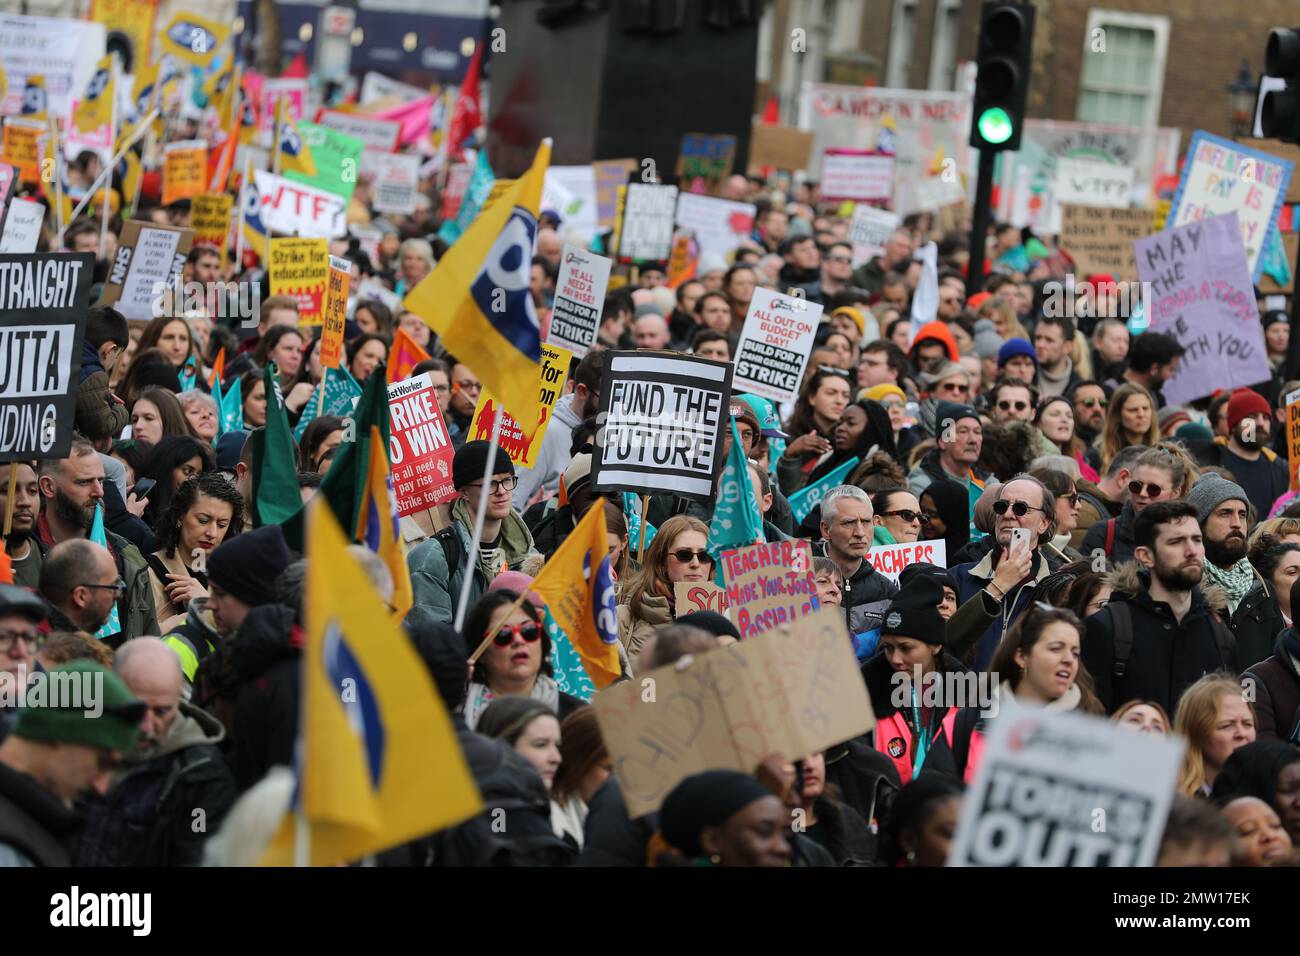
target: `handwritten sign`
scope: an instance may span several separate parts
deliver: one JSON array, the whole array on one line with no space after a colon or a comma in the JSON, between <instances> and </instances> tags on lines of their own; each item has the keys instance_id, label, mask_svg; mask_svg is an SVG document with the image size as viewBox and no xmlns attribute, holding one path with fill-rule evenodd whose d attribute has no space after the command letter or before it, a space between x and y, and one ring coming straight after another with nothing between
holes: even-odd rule
<instances>
[{"instance_id":1,"label":"handwritten sign","mask_svg":"<svg viewBox=\"0 0 1300 956\"><path fill-rule=\"evenodd\" d=\"M901 571L912 564L921 563L933 564L941 567L947 567L946 543L943 539L875 546L868 553L868 559L875 570L897 584Z\"/></svg>"},{"instance_id":2,"label":"handwritten sign","mask_svg":"<svg viewBox=\"0 0 1300 956\"><path fill-rule=\"evenodd\" d=\"M207 185L207 143L199 140L169 143L164 149L162 200L164 206L180 200L191 198L205 192Z\"/></svg>"},{"instance_id":3,"label":"handwritten sign","mask_svg":"<svg viewBox=\"0 0 1300 956\"><path fill-rule=\"evenodd\" d=\"M568 349L575 357L582 358L595 343L603 311L604 299L612 264L610 260L567 243L563 248L561 264L546 341Z\"/></svg>"},{"instance_id":4,"label":"handwritten sign","mask_svg":"<svg viewBox=\"0 0 1300 956\"><path fill-rule=\"evenodd\" d=\"M628 261L662 261L668 258L671 244L678 191L676 186L647 183L629 183L626 188L619 243L619 258Z\"/></svg>"},{"instance_id":5,"label":"handwritten sign","mask_svg":"<svg viewBox=\"0 0 1300 956\"><path fill-rule=\"evenodd\" d=\"M217 249L220 253L222 270L226 269L228 254L228 240L230 228L230 216L233 197L227 194L213 194L205 193L194 196L191 203L191 226L194 231L194 245L202 245Z\"/></svg>"},{"instance_id":6,"label":"handwritten sign","mask_svg":"<svg viewBox=\"0 0 1300 956\"><path fill-rule=\"evenodd\" d=\"M883 253L884 245L900 221L900 217L894 213L860 203L855 206L849 229L848 241L853 245L855 261L865 261Z\"/></svg>"},{"instance_id":7,"label":"handwritten sign","mask_svg":"<svg viewBox=\"0 0 1300 956\"><path fill-rule=\"evenodd\" d=\"M1074 261L1078 275L1111 274L1119 281L1132 281L1137 279L1137 268L1133 253L1133 242L1152 234L1152 209L1105 208L1067 204L1061 206L1061 245Z\"/></svg>"},{"instance_id":8,"label":"handwritten sign","mask_svg":"<svg viewBox=\"0 0 1300 956\"><path fill-rule=\"evenodd\" d=\"M894 157L887 155L873 155L870 151L849 149L828 149L823 156L821 190L822 199L830 201L839 200L869 201L890 199L893 191Z\"/></svg>"},{"instance_id":9,"label":"handwritten sign","mask_svg":"<svg viewBox=\"0 0 1300 956\"><path fill-rule=\"evenodd\" d=\"M684 777L709 769L732 769L751 774L765 757L778 753L793 759L865 733L875 725L873 711L838 608L825 608L801 620L798 629L779 628L764 638L698 655L684 671L670 665L638 676L638 680L615 684L595 695L593 706L631 819L657 810L667 795Z\"/></svg>"},{"instance_id":10,"label":"handwritten sign","mask_svg":"<svg viewBox=\"0 0 1300 956\"><path fill-rule=\"evenodd\" d=\"M351 273L351 262L345 258L330 256L322 320L322 329L319 359L323 368L339 369L343 353L343 339L345 330L347 305Z\"/></svg>"},{"instance_id":11,"label":"handwritten sign","mask_svg":"<svg viewBox=\"0 0 1300 956\"><path fill-rule=\"evenodd\" d=\"M735 389L781 402L796 400L822 313L822 305L760 288L755 289L737 348L735 363Z\"/></svg>"},{"instance_id":12,"label":"handwritten sign","mask_svg":"<svg viewBox=\"0 0 1300 956\"><path fill-rule=\"evenodd\" d=\"M636 159L615 159L595 162L591 163L595 182L597 221L602 228L614 228L617 216L617 197L619 189L627 183L629 174L638 167Z\"/></svg>"},{"instance_id":13,"label":"handwritten sign","mask_svg":"<svg viewBox=\"0 0 1300 956\"><path fill-rule=\"evenodd\" d=\"M752 232L756 210L755 205L684 192L679 195L674 220L679 228L689 230L694 236L701 254L712 253L725 257L747 240Z\"/></svg>"},{"instance_id":14,"label":"handwritten sign","mask_svg":"<svg viewBox=\"0 0 1300 956\"><path fill-rule=\"evenodd\" d=\"M729 607L726 589L712 582L675 582L674 587L675 606L677 618L698 611L710 611L726 615Z\"/></svg>"},{"instance_id":15,"label":"handwritten sign","mask_svg":"<svg viewBox=\"0 0 1300 956\"><path fill-rule=\"evenodd\" d=\"M0 236L0 253L32 253L36 250L46 209L42 203L16 196L10 201L5 214L3 232Z\"/></svg>"},{"instance_id":16,"label":"handwritten sign","mask_svg":"<svg viewBox=\"0 0 1300 956\"><path fill-rule=\"evenodd\" d=\"M1288 444L1288 467L1290 478L1290 491L1300 490L1300 388L1290 393L1285 397Z\"/></svg>"},{"instance_id":17,"label":"handwritten sign","mask_svg":"<svg viewBox=\"0 0 1300 956\"><path fill-rule=\"evenodd\" d=\"M693 193L714 193L725 179L731 174L736 146L736 137L732 135L689 133L683 136L675 171L682 183L685 191Z\"/></svg>"},{"instance_id":18,"label":"handwritten sign","mask_svg":"<svg viewBox=\"0 0 1300 956\"><path fill-rule=\"evenodd\" d=\"M749 154L749 166L752 171L767 167L789 171L799 171L807 168L813 145L814 134L794 127L777 125L767 125L756 121L752 127Z\"/></svg>"},{"instance_id":19,"label":"handwritten sign","mask_svg":"<svg viewBox=\"0 0 1300 956\"><path fill-rule=\"evenodd\" d=\"M271 295L293 296L299 304L299 325L320 325L322 320L330 257L328 239L273 238L270 242L269 277Z\"/></svg>"},{"instance_id":20,"label":"handwritten sign","mask_svg":"<svg viewBox=\"0 0 1300 956\"><path fill-rule=\"evenodd\" d=\"M499 445L517 466L535 467L545 433L553 416L554 409L564 390L572 355L565 349L546 343L541 347L542 359L539 371L539 418L537 427L531 435L526 433L514 417L502 408L498 399L484 387L481 391L470 427L470 440L489 440L492 434L496 415L503 415L499 436Z\"/></svg>"},{"instance_id":21,"label":"handwritten sign","mask_svg":"<svg viewBox=\"0 0 1300 956\"><path fill-rule=\"evenodd\" d=\"M941 175L919 178L914 184L915 205L918 210L938 210L964 201L966 197L961 179L957 176Z\"/></svg>"},{"instance_id":22,"label":"handwritten sign","mask_svg":"<svg viewBox=\"0 0 1300 956\"><path fill-rule=\"evenodd\" d=\"M392 465L391 479L399 516L405 516L428 509L457 497L452 481L452 464L454 452L429 374L423 373L388 385L390 428L390 458Z\"/></svg>"},{"instance_id":23,"label":"handwritten sign","mask_svg":"<svg viewBox=\"0 0 1300 956\"><path fill-rule=\"evenodd\" d=\"M812 565L811 545L808 541L785 540L725 551L721 555L723 578L726 585L730 616L740 632L742 640L788 625L807 616L818 609Z\"/></svg>"},{"instance_id":24,"label":"handwritten sign","mask_svg":"<svg viewBox=\"0 0 1300 956\"><path fill-rule=\"evenodd\" d=\"M114 307L129 320L146 320L155 317L155 305L165 286L181 272L192 243L193 234L190 230L130 220L123 225L113 263L106 278L101 303Z\"/></svg>"},{"instance_id":25,"label":"handwritten sign","mask_svg":"<svg viewBox=\"0 0 1300 956\"><path fill-rule=\"evenodd\" d=\"M1133 167L1066 157L1060 157L1057 162L1055 197L1058 202L1113 208L1124 208L1128 206L1133 189L1136 171Z\"/></svg>"},{"instance_id":26,"label":"handwritten sign","mask_svg":"<svg viewBox=\"0 0 1300 956\"><path fill-rule=\"evenodd\" d=\"M1178 373L1163 384L1163 394L1170 404L1185 404L1221 388L1235 388L1266 380L1271 373L1237 218L1235 211L1141 239L1135 245L1139 278L1151 290L1146 310L1152 330L1172 333L1186 349Z\"/></svg>"},{"instance_id":27,"label":"handwritten sign","mask_svg":"<svg viewBox=\"0 0 1300 956\"><path fill-rule=\"evenodd\" d=\"M20 180L25 183L34 183L40 181L41 138L46 135L46 127L40 123L10 117L4 120L3 135L3 162L19 169Z\"/></svg>"}]
</instances>

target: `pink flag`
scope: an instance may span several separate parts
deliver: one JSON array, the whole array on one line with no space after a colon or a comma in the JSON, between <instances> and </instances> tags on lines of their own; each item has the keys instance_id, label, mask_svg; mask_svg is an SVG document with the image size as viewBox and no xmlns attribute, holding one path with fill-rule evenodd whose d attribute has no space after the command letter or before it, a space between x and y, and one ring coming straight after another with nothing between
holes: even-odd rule
<instances>
[{"instance_id":1,"label":"pink flag","mask_svg":"<svg viewBox=\"0 0 1300 956\"><path fill-rule=\"evenodd\" d=\"M398 141L398 146L405 146L417 141L429 132L431 113L437 98L432 94L414 101L371 114L372 118L401 122L401 128Z\"/></svg>"}]
</instances>

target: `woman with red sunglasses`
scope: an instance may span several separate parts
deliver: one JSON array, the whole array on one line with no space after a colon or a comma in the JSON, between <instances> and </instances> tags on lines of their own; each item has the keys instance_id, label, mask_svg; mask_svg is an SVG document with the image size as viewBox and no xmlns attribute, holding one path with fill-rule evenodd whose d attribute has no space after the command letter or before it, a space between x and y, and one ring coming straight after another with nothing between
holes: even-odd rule
<instances>
[{"instance_id":1,"label":"woman with red sunglasses","mask_svg":"<svg viewBox=\"0 0 1300 956\"><path fill-rule=\"evenodd\" d=\"M707 582L713 579L715 570L712 559L706 551L708 528L701 520L688 515L676 515L663 522L647 547L641 570L628 580L621 590L617 611L618 633L633 667L644 643L660 625L671 623L675 616L675 584L679 582Z\"/></svg>"},{"instance_id":2,"label":"woman with red sunglasses","mask_svg":"<svg viewBox=\"0 0 1300 956\"><path fill-rule=\"evenodd\" d=\"M584 702L561 691L553 678L550 660L551 644L542 624L541 613L530 599L518 603L519 593L506 588L486 592L470 611L462 633L467 646L467 656L490 634L493 639L475 665L462 710L469 729L475 729L482 714L494 699L511 696L532 698L545 704L562 719L579 707L584 706Z\"/></svg>"}]
</instances>

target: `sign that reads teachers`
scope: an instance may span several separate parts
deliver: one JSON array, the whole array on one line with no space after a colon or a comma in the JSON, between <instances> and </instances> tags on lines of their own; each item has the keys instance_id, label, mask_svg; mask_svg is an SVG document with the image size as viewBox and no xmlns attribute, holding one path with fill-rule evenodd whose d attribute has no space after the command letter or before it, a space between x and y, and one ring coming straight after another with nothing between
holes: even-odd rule
<instances>
[{"instance_id":1,"label":"sign that reads teachers","mask_svg":"<svg viewBox=\"0 0 1300 956\"><path fill-rule=\"evenodd\" d=\"M737 348L735 364L735 387L737 391L751 393L779 402L787 402L796 400L821 317L822 305L762 288L755 289Z\"/></svg>"},{"instance_id":2,"label":"sign that reads teachers","mask_svg":"<svg viewBox=\"0 0 1300 956\"><path fill-rule=\"evenodd\" d=\"M610 352L601 386L598 425L591 483L595 493L631 491L642 494L674 494L702 502L715 500L715 481L723 462L722 449L732 382L732 365L698 358L650 352Z\"/></svg>"},{"instance_id":3,"label":"sign that reads teachers","mask_svg":"<svg viewBox=\"0 0 1300 956\"><path fill-rule=\"evenodd\" d=\"M0 254L0 461L64 458L69 452L72 438L81 354L94 265L93 254Z\"/></svg>"},{"instance_id":4,"label":"sign that reads teachers","mask_svg":"<svg viewBox=\"0 0 1300 956\"><path fill-rule=\"evenodd\" d=\"M563 246L562 263L557 281L547 340L568 350L580 360L595 343L602 315L605 293L611 269L611 260L571 245Z\"/></svg>"},{"instance_id":5,"label":"sign that reads teachers","mask_svg":"<svg viewBox=\"0 0 1300 956\"><path fill-rule=\"evenodd\" d=\"M721 562L729 607L728 614L739 630L742 640L786 626L815 612L819 607L813 573L810 542L786 540L721 552Z\"/></svg>"}]
</instances>

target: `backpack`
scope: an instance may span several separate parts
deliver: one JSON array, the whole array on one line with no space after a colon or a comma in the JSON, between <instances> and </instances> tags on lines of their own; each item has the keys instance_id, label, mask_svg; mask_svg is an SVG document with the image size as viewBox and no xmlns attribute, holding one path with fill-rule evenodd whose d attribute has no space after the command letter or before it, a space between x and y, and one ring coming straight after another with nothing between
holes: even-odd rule
<instances>
[{"instance_id":1,"label":"backpack","mask_svg":"<svg viewBox=\"0 0 1300 956\"><path fill-rule=\"evenodd\" d=\"M448 570L448 581L457 572L466 555L459 535L454 524L453 524L435 533L434 540L438 541L443 551Z\"/></svg>"},{"instance_id":2,"label":"backpack","mask_svg":"<svg viewBox=\"0 0 1300 956\"><path fill-rule=\"evenodd\" d=\"M1124 601L1108 603L1114 625L1113 635L1114 655L1112 670L1113 678L1118 682L1125 677L1134 642L1133 625L1130 606ZM1235 638L1217 616L1212 613L1211 619L1217 647L1221 661L1226 665L1235 651Z\"/></svg>"}]
</instances>

